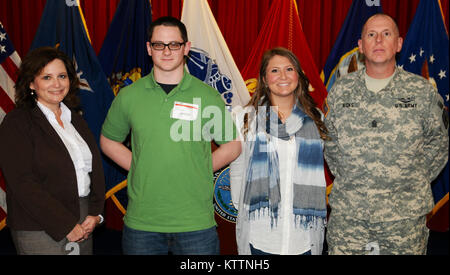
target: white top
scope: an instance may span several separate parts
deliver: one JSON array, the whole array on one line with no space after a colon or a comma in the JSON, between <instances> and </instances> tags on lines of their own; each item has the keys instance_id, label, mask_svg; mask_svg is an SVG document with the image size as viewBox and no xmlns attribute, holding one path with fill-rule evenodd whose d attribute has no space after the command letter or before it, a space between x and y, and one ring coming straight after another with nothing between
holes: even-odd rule
<instances>
[{"instance_id":1,"label":"white top","mask_svg":"<svg viewBox=\"0 0 450 275\"><path fill-rule=\"evenodd\" d=\"M274 137L274 142L278 155L279 160L280 186L281 199L280 204L281 209L278 217L277 226L271 227L271 220L268 214L259 218L250 220L250 235L249 242L257 249L273 254L290 255L303 254L311 249L309 236L302 227L295 226L293 210L293 177L296 152L296 147L295 138L292 137L288 142ZM241 168L246 168L244 164Z\"/></svg>"},{"instance_id":2,"label":"white top","mask_svg":"<svg viewBox=\"0 0 450 275\"><path fill-rule=\"evenodd\" d=\"M60 107L62 112L61 117L61 121L63 122L64 128L60 126L56 119L55 114L47 107L39 102L37 104L51 125L55 130L63 142L73 162L77 178L78 192L80 197L85 197L89 195L90 191L90 178L89 174L92 170L92 154L87 144L74 127L71 122L71 112L65 104L61 102Z\"/></svg>"},{"instance_id":3,"label":"white top","mask_svg":"<svg viewBox=\"0 0 450 275\"><path fill-rule=\"evenodd\" d=\"M276 226L271 227L270 215L265 215L255 219L248 219L248 214L239 212L239 208L243 208L243 199L245 190L246 172L250 156L244 141L242 143L243 149L241 155L234 161L230 165L230 180L232 200L234 205L238 212L236 231L239 254L250 254L249 243L255 248L271 254L292 255L302 254L310 250L313 255L321 253L324 237L324 231L307 229L295 224L295 216L293 213L293 177L296 153L296 145L294 137L287 141L272 137L278 154L279 163L280 185L280 191L281 197L279 214ZM235 120L239 133L242 129L242 119L236 118L243 115L238 110L234 110ZM249 139L253 138L254 132L249 132L247 138ZM254 128L255 125L251 122L250 129Z\"/></svg>"}]
</instances>

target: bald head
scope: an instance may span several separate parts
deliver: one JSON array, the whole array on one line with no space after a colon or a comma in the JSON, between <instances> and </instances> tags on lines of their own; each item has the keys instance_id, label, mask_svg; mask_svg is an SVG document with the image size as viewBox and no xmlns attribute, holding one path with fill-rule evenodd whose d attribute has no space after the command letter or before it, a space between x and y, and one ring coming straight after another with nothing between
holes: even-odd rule
<instances>
[{"instance_id":1,"label":"bald head","mask_svg":"<svg viewBox=\"0 0 450 275\"><path fill-rule=\"evenodd\" d=\"M379 79L388 77L394 73L396 66L395 55L401 51L403 40L399 35L399 31L396 23L390 16L383 14L376 14L367 20L363 28L361 38L358 42L359 52L364 55L366 71L369 76Z\"/></svg>"},{"instance_id":2,"label":"bald head","mask_svg":"<svg viewBox=\"0 0 450 275\"><path fill-rule=\"evenodd\" d=\"M363 37L367 30L367 26L374 20L380 18L385 18L389 20L392 24L393 29L396 36L399 36L399 29L397 24L394 19L390 16L386 14L380 13L379 13L370 17L365 23L362 29L361 36L362 37Z\"/></svg>"}]
</instances>

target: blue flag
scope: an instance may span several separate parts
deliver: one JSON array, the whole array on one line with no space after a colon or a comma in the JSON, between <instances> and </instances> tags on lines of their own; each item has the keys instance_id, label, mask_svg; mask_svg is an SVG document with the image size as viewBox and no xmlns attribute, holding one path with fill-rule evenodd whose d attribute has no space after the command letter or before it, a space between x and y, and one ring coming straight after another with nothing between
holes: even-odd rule
<instances>
[{"instance_id":1,"label":"blue flag","mask_svg":"<svg viewBox=\"0 0 450 275\"><path fill-rule=\"evenodd\" d=\"M338 78L348 73L361 69L365 65L359 60L358 41L360 38L363 25L371 16L378 13L382 13L382 8L378 1L357 0L353 0L352 4L336 41L326 62L321 76L324 81L327 90L329 91Z\"/></svg>"},{"instance_id":2,"label":"blue flag","mask_svg":"<svg viewBox=\"0 0 450 275\"><path fill-rule=\"evenodd\" d=\"M47 0L38 29L31 47L32 49L44 46L48 46L57 47L73 59L76 66L77 73L82 83L80 88L79 95L84 118L87 122L98 143L102 126L108 110L114 97L113 93L95 53L90 43L87 30L85 26L81 10L76 1L51 0ZM103 165L106 182L110 183L112 179L116 179L121 174L113 164L108 160L103 159Z\"/></svg>"},{"instance_id":3,"label":"blue flag","mask_svg":"<svg viewBox=\"0 0 450 275\"><path fill-rule=\"evenodd\" d=\"M151 22L151 7L148 0L121 0L117 8L113 20L111 23L99 54L99 60L115 94L123 87L150 73L152 67L151 60L147 52L146 43L148 41L147 32L149 26Z\"/></svg>"},{"instance_id":4,"label":"blue flag","mask_svg":"<svg viewBox=\"0 0 450 275\"><path fill-rule=\"evenodd\" d=\"M442 97L443 97L446 109L448 110L449 102L449 39L443 18L440 4L438 0L422 0L418 5L415 16L404 41L400 57L399 58L398 66L413 73L424 76L435 86ZM448 212L449 174L449 165L448 163L440 175L432 184L432 189L436 206L431 214L436 214L443 206L447 207L447 214ZM446 225L446 230L448 230L448 215L444 217Z\"/></svg>"},{"instance_id":5,"label":"blue flag","mask_svg":"<svg viewBox=\"0 0 450 275\"><path fill-rule=\"evenodd\" d=\"M146 44L148 40L147 33L148 28L151 22L151 7L148 0L121 0L118 6L99 54L99 60L108 79L110 85L116 96L120 89L131 84L140 78L150 73L152 66L151 59L148 54ZM126 185L126 173L124 170L121 174L107 181L106 191L106 198L111 198L120 211L125 214L127 202Z\"/></svg>"}]
</instances>

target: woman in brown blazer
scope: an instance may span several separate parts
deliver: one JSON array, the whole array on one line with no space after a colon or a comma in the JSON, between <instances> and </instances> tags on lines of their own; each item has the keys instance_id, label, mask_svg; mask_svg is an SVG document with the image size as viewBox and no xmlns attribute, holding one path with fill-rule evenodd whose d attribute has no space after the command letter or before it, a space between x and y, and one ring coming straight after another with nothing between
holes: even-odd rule
<instances>
[{"instance_id":1,"label":"woman in brown blazer","mask_svg":"<svg viewBox=\"0 0 450 275\"><path fill-rule=\"evenodd\" d=\"M0 126L0 164L6 183L6 195L8 214L7 220L18 254L67 254L71 253L92 254L92 231L102 220L105 190L104 177L100 154L95 139L84 120L78 113L73 111L78 105L77 92L80 84L73 63L63 52L51 47L44 47L32 51L25 58L20 66L15 95L16 109L7 114Z\"/></svg>"}]
</instances>

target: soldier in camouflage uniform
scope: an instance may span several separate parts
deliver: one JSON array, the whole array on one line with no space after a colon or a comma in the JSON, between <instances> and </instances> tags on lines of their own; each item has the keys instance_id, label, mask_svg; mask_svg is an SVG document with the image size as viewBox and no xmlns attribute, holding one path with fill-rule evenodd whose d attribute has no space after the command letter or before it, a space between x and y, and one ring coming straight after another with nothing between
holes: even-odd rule
<instances>
[{"instance_id":1,"label":"soldier in camouflage uniform","mask_svg":"<svg viewBox=\"0 0 450 275\"><path fill-rule=\"evenodd\" d=\"M426 226L426 214L433 209L433 198L430 184L438 175L447 162L448 154L448 115L444 107L442 98L427 80L396 67L395 54L401 50L402 40L399 36L397 25L390 16L378 14L370 18L364 26L359 46L360 52L364 54L366 68L343 77L337 81L329 93L327 100L328 111L325 121L331 139L325 142L325 158L335 178L329 202L332 209L328 227L327 238L330 254L425 254L429 232Z\"/></svg>"}]
</instances>

